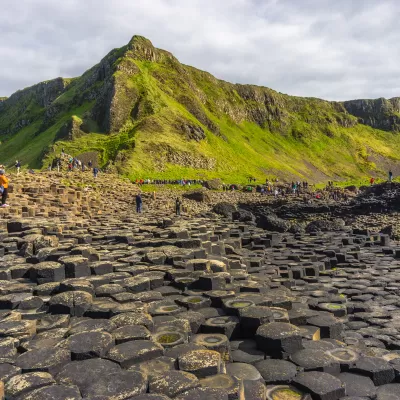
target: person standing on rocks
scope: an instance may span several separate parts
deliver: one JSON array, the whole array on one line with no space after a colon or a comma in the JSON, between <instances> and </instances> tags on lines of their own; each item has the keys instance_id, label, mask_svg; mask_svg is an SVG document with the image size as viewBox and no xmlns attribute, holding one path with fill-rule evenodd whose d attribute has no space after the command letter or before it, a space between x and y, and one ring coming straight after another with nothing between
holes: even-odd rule
<instances>
[{"instance_id":1,"label":"person standing on rocks","mask_svg":"<svg viewBox=\"0 0 400 400\"><path fill-rule=\"evenodd\" d=\"M2 195L1 202L1 207L7 207L9 206L6 202L8 195L8 191L9 181L7 177L6 178L4 169L0 169L0 191Z\"/></svg>"},{"instance_id":2,"label":"person standing on rocks","mask_svg":"<svg viewBox=\"0 0 400 400\"><path fill-rule=\"evenodd\" d=\"M180 199L178 198L176 198L175 207L176 215L179 216L181 215L181 206L182 204Z\"/></svg>"},{"instance_id":3,"label":"person standing on rocks","mask_svg":"<svg viewBox=\"0 0 400 400\"><path fill-rule=\"evenodd\" d=\"M137 213L141 213L142 211L142 198L140 193L139 192L136 196L136 209Z\"/></svg>"},{"instance_id":4,"label":"person standing on rocks","mask_svg":"<svg viewBox=\"0 0 400 400\"><path fill-rule=\"evenodd\" d=\"M20 161L16 160L15 166L17 170L17 175L19 175L20 171L21 165Z\"/></svg>"},{"instance_id":5,"label":"person standing on rocks","mask_svg":"<svg viewBox=\"0 0 400 400\"><path fill-rule=\"evenodd\" d=\"M391 170L389 170L388 177L389 182L392 182L393 178L393 174Z\"/></svg>"},{"instance_id":6,"label":"person standing on rocks","mask_svg":"<svg viewBox=\"0 0 400 400\"><path fill-rule=\"evenodd\" d=\"M94 169L93 167L93 174L94 178L98 178L97 177L99 170L96 166Z\"/></svg>"}]
</instances>

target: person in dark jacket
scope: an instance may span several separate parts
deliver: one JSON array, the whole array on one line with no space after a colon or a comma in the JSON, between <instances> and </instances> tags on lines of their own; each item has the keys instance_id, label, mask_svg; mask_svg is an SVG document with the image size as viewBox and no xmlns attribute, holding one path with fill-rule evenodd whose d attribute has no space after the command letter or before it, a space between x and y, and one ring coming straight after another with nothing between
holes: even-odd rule
<instances>
[{"instance_id":1,"label":"person in dark jacket","mask_svg":"<svg viewBox=\"0 0 400 400\"><path fill-rule=\"evenodd\" d=\"M136 209L137 213L141 213L142 211L142 202L143 204L141 195L140 193L136 195Z\"/></svg>"},{"instance_id":2,"label":"person in dark jacket","mask_svg":"<svg viewBox=\"0 0 400 400\"><path fill-rule=\"evenodd\" d=\"M175 207L176 215L179 216L181 215L181 206L182 204L180 199L178 198L176 198Z\"/></svg>"}]
</instances>

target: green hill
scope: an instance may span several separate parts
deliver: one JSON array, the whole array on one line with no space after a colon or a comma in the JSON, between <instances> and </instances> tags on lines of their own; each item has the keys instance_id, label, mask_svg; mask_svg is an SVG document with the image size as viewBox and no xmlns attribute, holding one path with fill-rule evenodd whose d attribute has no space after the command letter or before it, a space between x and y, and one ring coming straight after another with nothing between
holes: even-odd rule
<instances>
[{"instance_id":1,"label":"green hill","mask_svg":"<svg viewBox=\"0 0 400 400\"><path fill-rule=\"evenodd\" d=\"M387 167L395 169L400 165L399 128L400 130L400 99L357 100L342 103L286 95L264 87L234 84L217 79L210 74L182 64L169 52L154 48L150 41L135 35L126 46L112 51L96 65L77 78L69 79L59 78L41 83L17 92L8 98L0 98L0 162L10 165L18 158L27 166L38 168L45 166L64 148L66 152L78 157L95 159L101 167L111 165L120 172L132 178L204 178L221 177L226 180L244 181L250 175L261 179L277 176L288 179L305 177L320 181L332 178L350 179L371 174L386 174Z\"/></svg>"}]
</instances>

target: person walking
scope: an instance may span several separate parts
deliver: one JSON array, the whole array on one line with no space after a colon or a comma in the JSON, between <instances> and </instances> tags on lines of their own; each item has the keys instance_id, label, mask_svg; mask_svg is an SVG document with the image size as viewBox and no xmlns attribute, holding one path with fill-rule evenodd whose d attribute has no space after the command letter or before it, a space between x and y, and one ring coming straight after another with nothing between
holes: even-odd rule
<instances>
[{"instance_id":1,"label":"person walking","mask_svg":"<svg viewBox=\"0 0 400 400\"><path fill-rule=\"evenodd\" d=\"M141 195L140 193L136 195L136 211L137 213L141 213L142 211L142 202L143 204Z\"/></svg>"},{"instance_id":2,"label":"person walking","mask_svg":"<svg viewBox=\"0 0 400 400\"><path fill-rule=\"evenodd\" d=\"M181 205L182 205L181 201L178 197L176 198L175 207L176 215L179 216L181 215Z\"/></svg>"},{"instance_id":3,"label":"person walking","mask_svg":"<svg viewBox=\"0 0 400 400\"><path fill-rule=\"evenodd\" d=\"M6 178L4 169L0 169L0 191L2 196L1 199L1 207L6 207L10 206L6 203L8 195L8 191L9 181L7 177Z\"/></svg>"},{"instance_id":4,"label":"person walking","mask_svg":"<svg viewBox=\"0 0 400 400\"><path fill-rule=\"evenodd\" d=\"M393 178L393 174L391 170L390 170L388 174L389 182L392 182Z\"/></svg>"},{"instance_id":5,"label":"person walking","mask_svg":"<svg viewBox=\"0 0 400 400\"><path fill-rule=\"evenodd\" d=\"M97 177L99 171L97 167L94 167L93 170L93 174L94 178L98 178Z\"/></svg>"}]
</instances>

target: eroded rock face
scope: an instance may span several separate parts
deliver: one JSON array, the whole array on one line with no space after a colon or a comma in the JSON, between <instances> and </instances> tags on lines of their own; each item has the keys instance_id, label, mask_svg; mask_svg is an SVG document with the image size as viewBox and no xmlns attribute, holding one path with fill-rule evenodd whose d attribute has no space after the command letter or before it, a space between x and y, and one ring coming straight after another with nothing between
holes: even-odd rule
<instances>
[{"instance_id":1,"label":"eroded rock face","mask_svg":"<svg viewBox=\"0 0 400 400\"><path fill-rule=\"evenodd\" d=\"M348 112L358 118L361 123L368 125L374 128L390 131L394 131L398 132L400 129L400 118L397 116L400 111L400 98L396 97L395 98L387 99L382 98L371 100L366 100L362 99L358 100L352 100L343 102L343 105Z\"/></svg>"}]
</instances>

